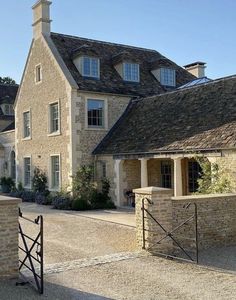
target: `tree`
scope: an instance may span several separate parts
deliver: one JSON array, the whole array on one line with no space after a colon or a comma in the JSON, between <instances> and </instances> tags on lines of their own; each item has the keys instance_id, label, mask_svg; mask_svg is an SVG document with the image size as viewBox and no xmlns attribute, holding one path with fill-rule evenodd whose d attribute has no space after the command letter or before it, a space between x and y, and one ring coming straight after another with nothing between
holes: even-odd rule
<instances>
[{"instance_id":1,"label":"tree","mask_svg":"<svg viewBox=\"0 0 236 300\"><path fill-rule=\"evenodd\" d=\"M15 80L11 79L13 78L7 77L0 77L0 84L16 84Z\"/></svg>"}]
</instances>

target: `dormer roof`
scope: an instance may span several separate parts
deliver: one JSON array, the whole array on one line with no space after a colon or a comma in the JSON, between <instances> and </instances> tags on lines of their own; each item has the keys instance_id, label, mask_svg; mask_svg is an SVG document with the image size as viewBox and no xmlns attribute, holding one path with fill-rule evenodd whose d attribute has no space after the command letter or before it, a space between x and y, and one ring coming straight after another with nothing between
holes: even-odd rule
<instances>
[{"instance_id":1,"label":"dormer roof","mask_svg":"<svg viewBox=\"0 0 236 300\"><path fill-rule=\"evenodd\" d=\"M160 53L154 50L106 42L65 35L56 33L51 33L51 38L61 57L67 68L80 89L84 91L97 92L138 96L147 96L162 93L166 91L164 87L157 81L150 71L150 61L155 61L164 57ZM73 61L76 55L90 55L93 54L100 59L100 79L87 79L82 76L76 67ZM133 62L138 62L140 65L140 83L125 82L114 67L114 61L120 61L123 59L132 59ZM176 67L177 78L176 79L177 87L186 83L194 79L195 77L179 66L178 66L172 62Z\"/></svg>"}]
</instances>

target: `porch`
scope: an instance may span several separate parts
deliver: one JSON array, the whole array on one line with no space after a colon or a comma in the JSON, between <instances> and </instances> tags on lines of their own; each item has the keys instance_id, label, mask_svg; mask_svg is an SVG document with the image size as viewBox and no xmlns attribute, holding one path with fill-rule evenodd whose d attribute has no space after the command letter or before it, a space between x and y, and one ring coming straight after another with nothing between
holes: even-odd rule
<instances>
[{"instance_id":1,"label":"porch","mask_svg":"<svg viewBox=\"0 0 236 300\"><path fill-rule=\"evenodd\" d=\"M168 155L148 157L115 159L114 163L115 179L115 193L118 206L130 206L131 203L127 195L134 189L142 187L154 186L173 189L173 195L178 196L189 195L197 191L198 185L197 181L200 175L201 167L191 154L182 156ZM217 157L219 157L219 153L206 156L211 163L216 161Z\"/></svg>"}]
</instances>

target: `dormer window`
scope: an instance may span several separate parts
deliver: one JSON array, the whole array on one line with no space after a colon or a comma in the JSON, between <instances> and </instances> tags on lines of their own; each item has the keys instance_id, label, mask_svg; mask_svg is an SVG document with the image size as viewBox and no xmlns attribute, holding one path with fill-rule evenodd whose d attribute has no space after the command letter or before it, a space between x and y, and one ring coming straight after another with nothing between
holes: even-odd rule
<instances>
[{"instance_id":1,"label":"dormer window","mask_svg":"<svg viewBox=\"0 0 236 300\"><path fill-rule=\"evenodd\" d=\"M14 115L14 111L13 106L12 104L4 104L4 114L7 115Z\"/></svg>"},{"instance_id":2,"label":"dormer window","mask_svg":"<svg viewBox=\"0 0 236 300\"><path fill-rule=\"evenodd\" d=\"M82 75L86 77L90 77L99 78L99 60L98 58L90 57L82 57Z\"/></svg>"},{"instance_id":3,"label":"dormer window","mask_svg":"<svg viewBox=\"0 0 236 300\"><path fill-rule=\"evenodd\" d=\"M159 76L159 80L161 84L161 85L166 86L175 87L176 85L176 74L174 69L168 68L162 68L158 69L160 70Z\"/></svg>"},{"instance_id":4,"label":"dormer window","mask_svg":"<svg viewBox=\"0 0 236 300\"><path fill-rule=\"evenodd\" d=\"M133 63L129 63L125 62L124 64L123 62L123 78L125 81L138 82L139 82L139 64Z\"/></svg>"}]
</instances>

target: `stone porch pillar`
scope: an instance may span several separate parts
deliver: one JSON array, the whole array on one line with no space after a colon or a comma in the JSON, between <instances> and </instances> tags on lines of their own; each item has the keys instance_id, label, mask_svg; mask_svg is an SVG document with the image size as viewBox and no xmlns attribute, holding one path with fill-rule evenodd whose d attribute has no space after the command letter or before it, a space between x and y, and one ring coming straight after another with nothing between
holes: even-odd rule
<instances>
[{"instance_id":1,"label":"stone porch pillar","mask_svg":"<svg viewBox=\"0 0 236 300\"><path fill-rule=\"evenodd\" d=\"M174 158L174 196L182 196L183 194L182 177L181 159L179 156L178 158Z\"/></svg>"},{"instance_id":2,"label":"stone porch pillar","mask_svg":"<svg viewBox=\"0 0 236 300\"><path fill-rule=\"evenodd\" d=\"M141 188L149 186L148 185L148 176L147 163L148 159L144 158L139 159L141 162Z\"/></svg>"},{"instance_id":3,"label":"stone porch pillar","mask_svg":"<svg viewBox=\"0 0 236 300\"><path fill-rule=\"evenodd\" d=\"M115 177L114 182L115 180L115 186L116 204L117 206L121 206L122 204L122 199L121 199L123 196L122 185L123 161L119 159L115 160L114 170L115 172Z\"/></svg>"}]
</instances>

